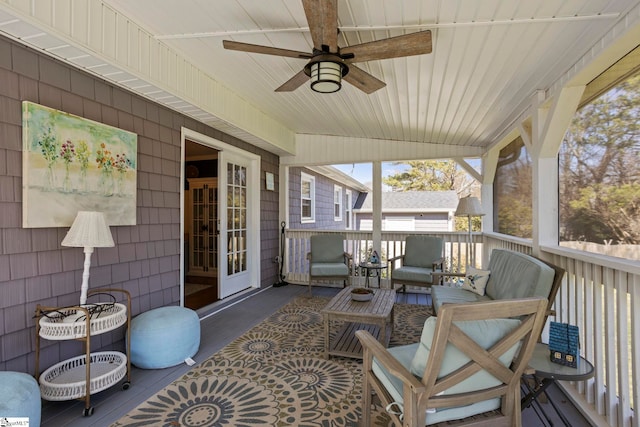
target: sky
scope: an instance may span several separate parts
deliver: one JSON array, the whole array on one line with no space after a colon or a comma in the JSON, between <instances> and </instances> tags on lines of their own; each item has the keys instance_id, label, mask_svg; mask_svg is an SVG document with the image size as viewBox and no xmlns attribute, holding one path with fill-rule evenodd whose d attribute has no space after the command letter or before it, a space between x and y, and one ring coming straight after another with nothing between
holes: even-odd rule
<instances>
[{"instance_id":1,"label":"sky","mask_svg":"<svg viewBox=\"0 0 640 427\"><path fill-rule=\"evenodd\" d=\"M370 186L372 182L372 163L358 163L354 164L349 164L331 165L336 168L364 184ZM393 162L382 162L382 176L384 177L396 174L402 171L409 169L409 166L405 164L396 164ZM481 163L480 159L465 159L469 164L477 170L480 171L480 167Z\"/></svg>"},{"instance_id":2,"label":"sky","mask_svg":"<svg viewBox=\"0 0 640 427\"><path fill-rule=\"evenodd\" d=\"M364 184L370 184L372 181L372 163L358 163L352 164L331 165L336 168ZM382 162L382 175L387 176L395 174L403 170L409 169L407 165L395 164L391 162Z\"/></svg>"}]
</instances>

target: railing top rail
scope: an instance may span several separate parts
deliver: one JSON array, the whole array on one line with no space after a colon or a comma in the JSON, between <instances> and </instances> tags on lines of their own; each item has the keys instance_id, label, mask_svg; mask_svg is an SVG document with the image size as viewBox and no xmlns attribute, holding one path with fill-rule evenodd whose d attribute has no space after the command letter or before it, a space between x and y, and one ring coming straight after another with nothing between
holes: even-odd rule
<instances>
[{"instance_id":1,"label":"railing top rail","mask_svg":"<svg viewBox=\"0 0 640 427\"><path fill-rule=\"evenodd\" d=\"M340 230L332 229L334 230L312 229L285 229L285 233L296 234L327 234L340 233L345 234L345 233L357 235L362 234L366 235L374 232L370 230ZM386 230L381 232L382 236L387 235L435 235L468 236L468 231L392 231ZM480 236L484 233L472 231L472 236Z\"/></svg>"},{"instance_id":2,"label":"railing top rail","mask_svg":"<svg viewBox=\"0 0 640 427\"><path fill-rule=\"evenodd\" d=\"M526 239L494 232L483 232L483 236L494 239L529 247L533 246L533 243L531 239Z\"/></svg>"},{"instance_id":3,"label":"railing top rail","mask_svg":"<svg viewBox=\"0 0 640 427\"><path fill-rule=\"evenodd\" d=\"M541 251L592 264L625 272L626 273L640 275L640 262L632 260L628 260L620 258L569 248L558 246L546 246L541 247Z\"/></svg>"}]
</instances>

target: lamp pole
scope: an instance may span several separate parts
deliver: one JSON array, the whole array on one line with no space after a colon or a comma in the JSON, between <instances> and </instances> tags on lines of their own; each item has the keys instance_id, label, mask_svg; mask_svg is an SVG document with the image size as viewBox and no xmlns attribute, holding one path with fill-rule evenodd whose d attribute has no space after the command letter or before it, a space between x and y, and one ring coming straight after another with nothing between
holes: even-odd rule
<instances>
[{"instance_id":1,"label":"lamp pole","mask_svg":"<svg viewBox=\"0 0 640 427\"><path fill-rule=\"evenodd\" d=\"M466 254L468 264L475 267L475 251L473 247L472 234L472 216L483 216L482 207L478 198L470 196L467 196L460 199L455 212L455 216L466 216L468 219L468 238Z\"/></svg>"},{"instance_id":2,"label":"lamp pole","mask_svg":"<svg viewBox=\"0 0 640 427\"><path fill-rule=\"evenodd\" d=\"M469 250L468 258L471 266L475 268L475 254L473 242L472 237L472 220L471 215L468 215L468 252Z\"/></svg>"}]
</instances>

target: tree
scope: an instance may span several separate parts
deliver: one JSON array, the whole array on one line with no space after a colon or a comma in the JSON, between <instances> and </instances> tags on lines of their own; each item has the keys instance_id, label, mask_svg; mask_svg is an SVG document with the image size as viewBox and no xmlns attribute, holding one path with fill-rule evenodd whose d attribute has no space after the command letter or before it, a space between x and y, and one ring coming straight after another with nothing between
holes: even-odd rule
<instances>
[{"instance_id":1,"label":"tree","mask_svg":"<svg viewBox=\"0 0 640 427\"><path fill-rule=\"evenodd\" d=\"M391 187L392 191L456 191L459 197L469 194L475 182L466 172L457 166L455 162L451 160L424 160L420 161L398 162L393 164L400 164L409 166L408 170L383 178L383 183Z\"/></svg>"},{"instance_id":2,"label":"tree","mask_svg":"<svg viewBox=\"0 0 640 427\"><path fill-rule=\"evenodd\" d=\"M610 242L630 244L640 244L640 125L637 119L640 115L640 74L636 74L612 89L578 111L565 137L559 154L560 176L560 207L561 241L581 240L598 243Z\"/></svg>"},{"instance_id":3,"label":"tree","mask_svg":"<svg viewBox=\"0 0 640 427\"><path fill-rule=\"evenodd\" d=\"M532 161L521 137L517 137L500 151L493 189L494 195L494 210L497 210L497 222L494 226L498 232L523 238L532 238Z\"/></svg>"}]
</instances>

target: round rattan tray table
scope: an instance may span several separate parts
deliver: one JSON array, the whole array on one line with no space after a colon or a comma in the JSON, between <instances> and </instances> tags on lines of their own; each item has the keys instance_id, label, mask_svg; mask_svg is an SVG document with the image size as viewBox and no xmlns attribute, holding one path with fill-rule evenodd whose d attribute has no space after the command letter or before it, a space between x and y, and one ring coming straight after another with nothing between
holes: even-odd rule
<instances>
[{"instance_id":1,"label":"round rattan tray table","mask_svg":"<svg viewBox=\"0 0 640 427\"><path fill-rule=\"evenodd\" d=\"M82 355L58 363L44 371L40 377L41 398L51 401L60 401L83 398L86 394L86 356ZM89 395L106 389L123 379L127 371L127 357L121 352L97 352L90 354L90 370L91 374Z\"/></svg>"},{"instance_id":2,"label":"round rattan tray table","mask_svg":"<svg viewBox=\"0 0 640 427\"><path fill-rule=\"evenodd\" d=\"M130 351L131 297L128 291L120 289L104 289L89 290L89 296L97 297L106 296L112 300L108 302L99 302L67 307L46 307L38 304L36 308L36 367L35 377L39 379L41 397L46 400L55 401L78 399L85 399L84 416L91 416L95 410L90 403L90 396L116 384L126 377L122 387L125 391L130 386L131 362L125 353L114 351L90 352L91 337L112 331L126 324L125 345L127 355ZM40 375L40 339L59 341L64 340L76 340L84 343L85 354L59 362L47 369ZM125 304L115 302L116 298L110 293L122 293L126 298Z\"/></svg>"},{"instance_id":3,"label":"round rattan tray table","mask_svg":"<svg viewBox=\"0 0 640 427\"><path fill-rule=\"evenodd\" d=\"M83 311L73 307L70 307L51 312L39 319L40 329L39 333L42 338L49 340L68 340L86 337L86 326L85 315ZM96 335L113 330L123 325L127 322L127 310L125 305L118 303L111 304L107 303L99 303L81 306L90 310L90 330L89 335Z\"/></svg>"}]
</instances>

